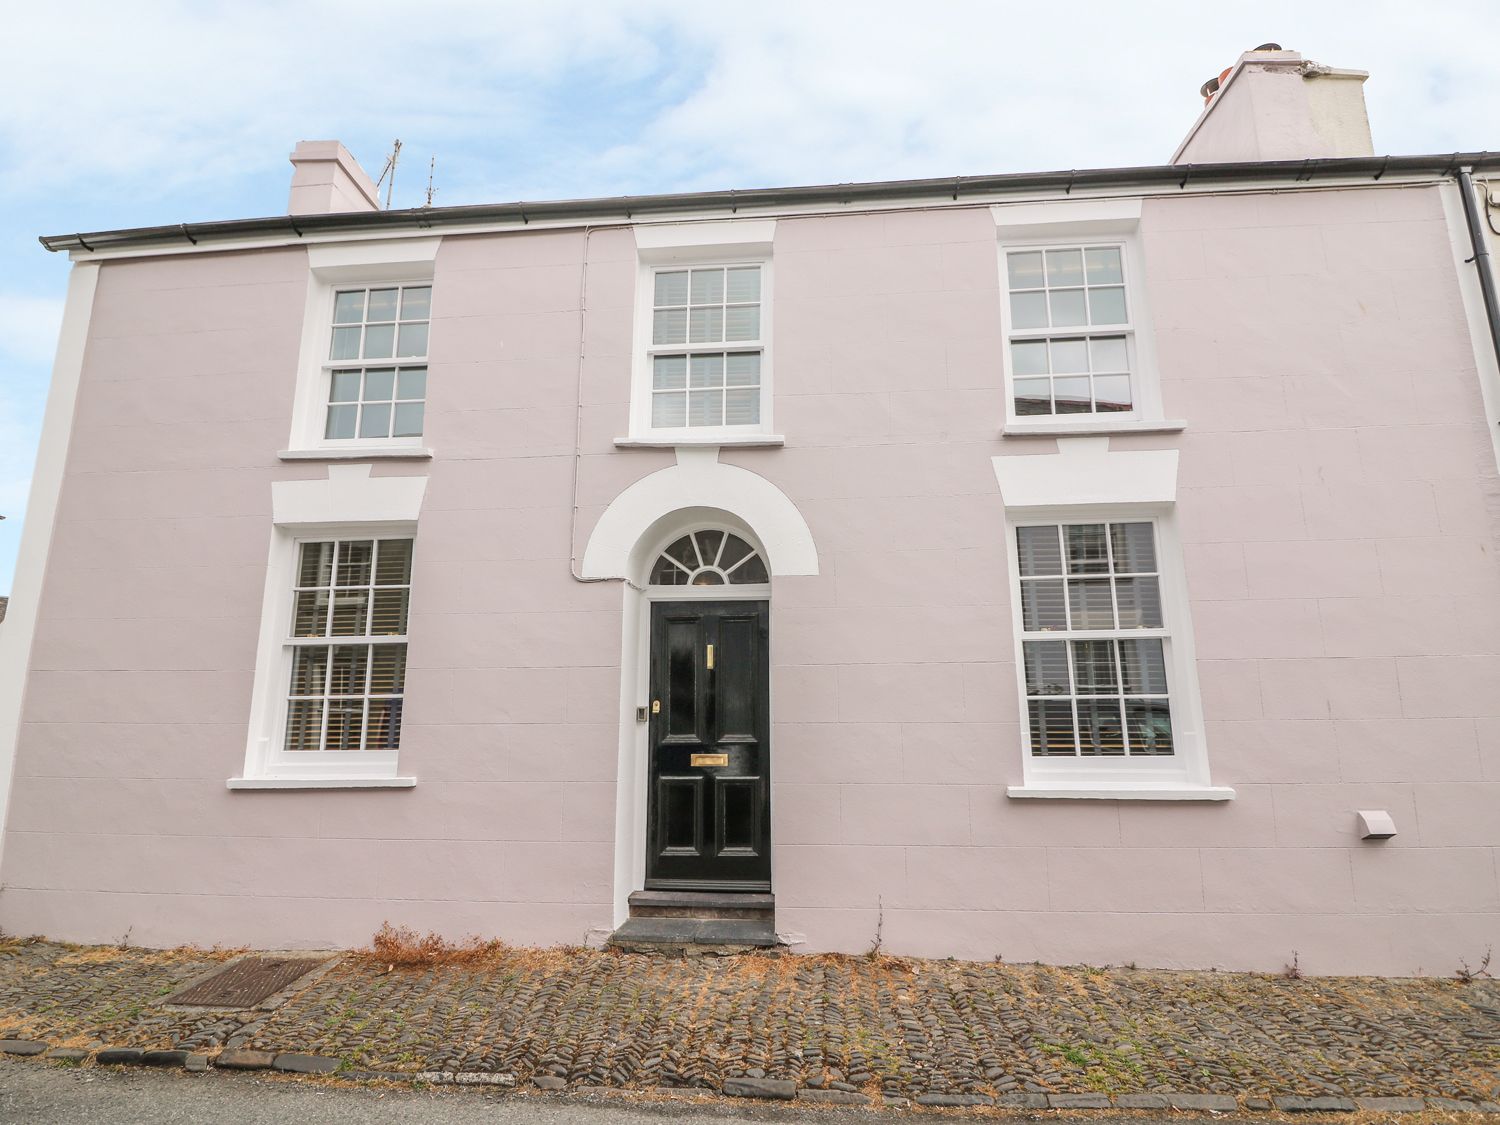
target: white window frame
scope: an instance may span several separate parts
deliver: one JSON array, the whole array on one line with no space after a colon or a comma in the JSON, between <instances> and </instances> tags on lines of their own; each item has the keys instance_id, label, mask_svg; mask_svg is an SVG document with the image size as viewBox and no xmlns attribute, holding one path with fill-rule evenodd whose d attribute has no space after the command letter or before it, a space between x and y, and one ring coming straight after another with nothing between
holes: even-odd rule
<instances>
[{"instance_id":1,"label":"white window frame","mask_svg":"<svg viewBox=\"0 0 1500 1125\"><path fill-rule=\"evenodd\" d=\"M432 286L434 304L430 307L428 356L422 359L360 361L357 366L428 366L427 402L430 406L432 385L430 359L438 288L434 283L436 253L440 238L309 246L309 274L289 447L280 454L284 459L327 458L430 457L425 435L429 411L424 410L424 435L416 437L331 439L324 437L332 370L354 366L353 361L329 361L335 296L340 291L410 285Z\"/></svg>"},{"instance_id":2,"label":"white window frame","mask_svg":"<svg viewBox=\"0 0 1500 1125\"><path fill-rule=\"evenodd\" d=\"M780 445L783 440L775 433L773 415L774 393L774 272L772 258L773 221L689 224L637 228L638 261L632 355L632 375L629 435L616 440L620 446L645 445L681 446L702 445ZM658 353L751 350L757 345L741 341L719 344L653 345L654 278L658 272L697 268L747 266L760 267L760 422L746 425L657 427L652 424L652 356Z\"/></svg>"},{"instance_id":3,"label":"white window frame","mask_svg":"<svg viewBox=\"0 0 1500 1125\"><path fill-rule=\"evenodd\" d=\"M1133 320L1136 314L1136 293L1132 283L1135 255L1133 248L1121 239L1101 237L1066 241L1043 240L1007 243L1004 248L1006 271L1002 317L1006 327L1005 361L1007 394L1007 427L1044 420L1051 422L1108 421L1133 422L1152 415L1152 404L1143 403L1143 379L1139 376L1140 358L1136 344L1137 330ZM1101 248L1117 249L1120 253L1127 320L1118 324L1083 325L1021 329L1010 325L1011 310L1008 257L1016 253ZM1066 414L1018 415L1015 410L1013 345L1017 342L1118 337L1124 337L1127 357L1127 370L1130 382L1132 407L1129 411L1085 412Z\"/></svg>"},{"instance_id":4,"label":"white window frame","mask_svg":"<svg viewBox=\"0 0 1500 1125\"><path fill-rule=\"evenodd\" d=\"M771 593L770 564L764 548L754 534L738 524L721 521L698 521L682 525L668 537L658 539L654 550L649 552L640 584L660 600L671 600L679 592L685 600L700 599L713 600L716 592L726 600L737 598L758 598L769 599ZM752 556L759 559L768 576L768 581L761 583L730 583L702 586L657 584L650 581L658 562L665 554L668 548L684 537L704 532L717 532L737 537L751 547Z\"/></svg>"},{"instance_id":5,"label":"white window frame","mask_svg":"<svg viewBox=\"0 0 1500 1125\"><path fill-rule=\"evenodd\" d=\"M303 643L369 643L361 638L290 639L298 562L302 543L334 540L418 538L415 522L299 524L294 527L277 527L273 532L268 565L244 772L228 782L230 789L411 787L415 778L398 776L399 751L287 751L283 749L288 708L288 693L294 649ZM409 643L407 637L381 637L378 643ZM409 691L403 691L403 700L410 699Z\"/></svg>"},{"instance_id":6,"label":"white window frame","mask_svg":"<svg viewBox=\"0 0 1500 1125\"><path fill-rule=\"evenodd\" d=\"M420 401L423 407L423 429L425 434L429 358L426 350L420 355L332 360L329 349L325 348L320 382L325 392L323 442L333 448L420 444L424 435L381 435L377 437L350 437L330 438L326 436L326 419L335 407L353 405L356 410L356 428L369 400L364 397L366 374L373 369L390 369L392 373L392 412L387 421L388 427L394 427L397 405L418 400L400 398L401 374L405 369L422 368L424 390ZM397 294L398 306L405 301L405 293L411 289L426 288L429 293L429 317L420 323L427 327L430 347L430 297L433 282L424 280L332 286L332 303L336 307L338 296L348 293L361 294L367 306L370 293L380 290L394 290ZM332 380L340 373L357 373L360 378L360 390L354 399L334 403L330 393ZM398 307L397 318L393 323L393 353L399 346L403 325L417 322L401 320L402 308ZM358 327L363 334L369 322L363 316L360 322L348 325L330 324L330 334L341 328Z\"/></svg>"},{"instance_id":7,"label":"white window frame","mask_svg":"<svg viewBox=\"0 0 1500 1125\"><path fill-rule=\"evenodd\" d=\"M1120 200L1079 200L1015 206L997 205L991 209L997 224L1000 315L1003 342L1001 359L1005 397L1003 434L1017 436L1182 430L1184 423L1164 417L1139 227L1141 199ZM1102 246L1120 248L1128 323L1121 325L1087 325L1039 329L1015 329L1011 323L1008 254L1012 252ZM1133 401L1131 411L1018 416L1015 409L1014 370L1011 353L1011 340L1104 336L1125 335Z\"/></svg>"},{"instance_id":8,"label":"white window frame","mask_svg":"<svg viewBox=\"0 0 1500 1125\"><path fill-rule=\"evenodd\" d=\"M1116 799L1230 799L1234 790L1211 785L1182 550L1172 506L1159 504L1117 504L1097 506L1079 505L1018 509L1007 513L1005 530L1013 624L1015 672L1018 695L1024 784L1008 790L1010 797L1086 797ZM1026 640L1046 639L1054 634L1024 632L1021 608L1021 582L1016 530L1021 527L1145 521L1153 525L1164 624L1159 629L1105 630L1083 634L1083 638L1155 637L1162 639L1173 730L1174 754L1169 757L1143 756L1134 758L1046 757L1032 755L1023 645Z\"/></svg>"}]
</instances>

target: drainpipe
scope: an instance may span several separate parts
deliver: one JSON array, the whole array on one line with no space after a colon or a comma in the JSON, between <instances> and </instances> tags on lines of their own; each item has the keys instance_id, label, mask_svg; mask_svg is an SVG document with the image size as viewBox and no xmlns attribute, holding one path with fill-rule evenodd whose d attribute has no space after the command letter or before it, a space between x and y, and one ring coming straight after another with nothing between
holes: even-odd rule
<instances>
[{"instance_id":1,"label":"drainpipe","mask_svg":"<svg viewBox=\"0 0 1500 1125\"><path fill-rule=\"evenodd\" d=\"M1462 167L1457 175L1474 254L1469 260L1474 262L1478 276L1496 362L1500 366L1500 299L1492 266L1487 237L1481 219L1470 168Z\"/></svg>"}]
</instances>

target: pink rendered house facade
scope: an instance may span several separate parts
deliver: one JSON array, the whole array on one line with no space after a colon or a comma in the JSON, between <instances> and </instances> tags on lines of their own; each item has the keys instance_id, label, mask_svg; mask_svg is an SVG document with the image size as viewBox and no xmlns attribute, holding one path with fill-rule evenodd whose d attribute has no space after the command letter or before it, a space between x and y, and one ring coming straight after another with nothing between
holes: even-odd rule
<instances>
[{"instance_id":1,"label":"pink rendered house facade","mask_svg":"<svg viewBox=\"0 0 1500 1125\"><path fill-rule=\"evenodd\" d=\"M75 261L23 554L0 645L0 752L9 790L0 878L0 927L72 940L322 947L361 944L383 922L542 944L607 938L652 894L751 897L792 948L945 956L1275 970L1294 958L1309 972L1444 973L1500 938L1500 502L1496 355L1467 215L1492 203L1459 174L1500 171L1496 158L1373 158L1356 73L1308 67L1292 51L1244 55L1170 165L1150 168L407 212L379 212L367 176L331 141L299 145L289 217L47 239Z\"/></svg>"}]
</instances>

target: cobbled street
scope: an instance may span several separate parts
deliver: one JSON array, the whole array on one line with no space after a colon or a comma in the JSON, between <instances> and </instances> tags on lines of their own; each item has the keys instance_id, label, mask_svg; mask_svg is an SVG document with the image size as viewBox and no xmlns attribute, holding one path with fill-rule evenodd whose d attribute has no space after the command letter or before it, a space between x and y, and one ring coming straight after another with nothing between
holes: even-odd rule
<instances>
[{"instance_id":1,"label":"cobbled street","mask_svg":"<svg viewBox=\"0 0 1500 1125\"><path fill-rule=\"evenodd\" d=\"M816 1122L820 1125L849 1125L870 1120L870 1110L844 1111L749 1102L695 1101L677 1098L656 1100L626 1094L529 1096L462 1090L412 1090L341 1086L251 1075L207 1076L108 1068L70 1070L35 1066L0 1060L0 1122L30 1125L198 1125L206 1121L233 1121L237 1125L354 1125L366 1122L394 1125L652 1125L688 1120L725 1125ZM1132 1118L1136 1125L1153 1125L1169 1119L1173 1125L1197 1125L1212 1119L1180 1115ZM1075 1125L1084 1119L1053 1115L1048 1125Z\"/></svg>"},{"instance_id":2,"label":"cobbled street","mask_svg":"<svg viewBox=\"0 0 1500 1125\"><path fill-rule=\"evenodd\" d=\"M86 1052L108 1047L185 1050L211 1056L223 1048L304 1053L338 1061L336 1076L409 1075L434 1071L513 1075L520 1085L545 1088L720 1089L732 1078L780 1079L798 1087L945 1103L1037 1105L1016 1095L1230 1094L1246 1109L1280 1096L1421 1097L1490 1104L1500 1099L1500 984L1492 980L1328 978L1299 979L1245 974L1072 968L889 958L754 955L676 959L577 949L503 950L478 967L391 968L356 952L302 981L274 1011L220 1012L162 1007L162 999L232 956L198 950L150 951L11 941L0 947L0 1036Z\"/></svg>"}]
</instances>

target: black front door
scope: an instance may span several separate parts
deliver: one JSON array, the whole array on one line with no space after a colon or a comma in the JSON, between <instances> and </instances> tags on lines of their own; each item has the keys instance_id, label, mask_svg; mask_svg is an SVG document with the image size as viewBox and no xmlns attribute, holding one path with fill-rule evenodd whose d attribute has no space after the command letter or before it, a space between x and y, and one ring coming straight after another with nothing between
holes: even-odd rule
<instances>
[{"instance_id":1,"label":"black front door","mask_svg":"<svg viewBox=\"0 0 1500 1125\"><path fill-rule=\"evenodd\" d=\"M768 603L764 601L654 602L651 633L647 888L764 891L770 890L769 799Z\"/></svg>"}]
</instances>

